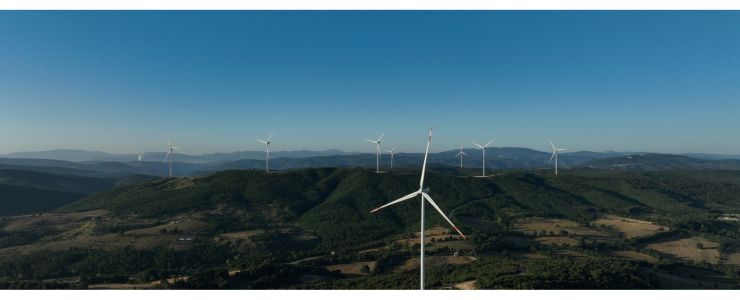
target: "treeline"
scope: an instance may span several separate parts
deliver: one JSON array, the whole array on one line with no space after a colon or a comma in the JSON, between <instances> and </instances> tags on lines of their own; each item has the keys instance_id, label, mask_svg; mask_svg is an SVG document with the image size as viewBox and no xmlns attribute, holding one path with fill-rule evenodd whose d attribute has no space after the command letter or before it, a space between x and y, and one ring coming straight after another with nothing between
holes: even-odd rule
<instances>
[{"instance_id":1,"label":"treeline","mask_svg":"<svg viewBox=\"0 0 740 300\"><path fill-rule=\"evenodd\" d=\"M147 282L175 275L189 274L197 270L209 269L220 266L225 267L228 260L234 257L235 249L225 245L212 243L195 243L189 249L178 251L171 249L139 250L132 247L128 247L112 250L90 249L73 249L61 251L42 251L29 254L3 258L0 262L0 278L6 280L38 280L78 276L92 283L109 282L119 282L124 278L133 277L135 281Z\"/></svg>"}]
</instances>

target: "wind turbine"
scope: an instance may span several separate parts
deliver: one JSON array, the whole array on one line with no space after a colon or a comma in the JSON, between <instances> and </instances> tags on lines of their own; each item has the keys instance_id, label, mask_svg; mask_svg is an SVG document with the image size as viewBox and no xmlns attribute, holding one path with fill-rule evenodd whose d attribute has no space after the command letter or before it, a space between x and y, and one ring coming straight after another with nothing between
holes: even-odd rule
<instances>
[{"instance_id":1,"label":"wind turbine","mask_svg":"<svg viewBox=\"0 0 740 300\"><path fill-rule=\"evenodd\" d=\"M269 148L273 134L272 132L269 137L265 140L262 140L258 139L256 140L264 144L265 144L266 150L266 172L270 173L269 172Z\"/></svg>"},{"instance_id":2,"label":"wind turbine","mask_svg":"<svg viewBox=\"0 0 740 300\"><path fill-rule=\"evenodd\" d=\"M170 141L171 140L167 139L168 147L168 153L167 151L165 158L165 162L169 157L169 177L173 177L173 161L172 159L174 151L173 150L178 148L176 147L171 145Z\"/></svg>"},{"instance_id":3,"label":"wind turbine","mask_svg":"<svg viewBox=\"0 0 740 300\"><path fill-rule=\"evenodd\" d=\"M143 153L139 153L137 156L137 161L139 162L143 160Z\"/></svg>"},{"instance_id":4,"label":"wind turbine","mask_svg":"<svg viewBox=\"0 0 740 300\"><path fill-rule=\"evenodd\" d=\"M380 147L381 141L383 137L386 133L384 132L377 140L373 140L367 139L368 142L375 143L376 145L376 173L379 173L379 161L381 153L380 151Z\"/></svg>"},{"instance_id":5,"label":"wind turbine","mask_svg":"<svg viewBox=\"0 0 740 300\"><path fill-rule=\"evenodd\" d=\"M492 140L487 143L488 144L483 145L483 146L477 143L473 142L475 146L476 146L482 150L482 158L483 156L482 163L482 176L480 177L485 177L485 167L486 163L485 156L486 148L495 140Z\"/></svg>"},{"instance_id":6,"label":"wind turbine","mask_svg":"<svg viewBox=\"0 0 740 300\"><path fill-rule=\"evenodd\" d=\"M460 157L460 167L462 170L463 166L463 156L469 156L463 151L462 144L460 147L460 152L454 157Z\"/></svg>"},{"instance_id":7,"label":"wind turbine","mask_svg":"<svg viewBox=\"0 0 740 300\"><path fill-rule=\"evenodd\" d=\"M389 153L390 153L391 157L390 162L390 166L391 170L393 168L394 152L396 148L396 147L391 148L393 149L387 150L385 151Z\"/></svg>"},{"instance_id":8,"label":"wind turbine","mask_svg":"<svg viewBox=\"0 0 740 300\"><path fill-rule=\"evenodd\" d=\"M560 151L565 151L568 149L564 149L558 148L551 142L553 141L548 140L551 146L553 152L551 157L550 158L549 162L552 162L553 158L555 159L555 165L554 163L555 169L555 175L559 174L558 173L558 155Z\"/></svg>"},{"instance_id":9,"label":"wind turbine","mask_svg":"<svg viewBox=\"0 0 740 300\"><path fill-rule=\"evenodd\" d=\"M425 151L424 162L422 168L419 190L372 210L371 213L375 212L381 209L395 204L412 198L421 195L421 218L420 244L421 248L420 257L420 288L424 290L424 206L425 200L429 202L442 216L464 239L468 239L462 233L450 220L442 211L432 198L427 194L428 190L424 188L424 181L426 164L432 137L432 128L429 131L429 136Z\"/></svg>"}]
</instances>

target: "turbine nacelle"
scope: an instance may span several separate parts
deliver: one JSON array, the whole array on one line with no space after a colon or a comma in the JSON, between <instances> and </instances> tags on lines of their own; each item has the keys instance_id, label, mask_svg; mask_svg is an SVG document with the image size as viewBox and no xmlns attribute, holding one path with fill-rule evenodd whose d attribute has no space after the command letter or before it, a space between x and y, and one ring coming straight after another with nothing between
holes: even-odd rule
<instances>
[{"instance_id":1,"label":"turbine nacelle","mask_svg":"<svg viewBox=\"0 0 740 300\"><path fill-rule=\"evenodd\" d=\"M426 147L420 182L419 188L420 189L416 191L400 198L390 202L371 211L373 213L378 211L384 208L404 201L415 197L421 195L422 199L431 204L446 221L465 239L467 238L452 222L443 212L439 207L429 195L429 188L424 186L425 171L426 167L429 150L429 147L431 143L432 129L430 129L428 141ZM422 233L423 235L423 228Z\"/></svg>"}]
</instances>

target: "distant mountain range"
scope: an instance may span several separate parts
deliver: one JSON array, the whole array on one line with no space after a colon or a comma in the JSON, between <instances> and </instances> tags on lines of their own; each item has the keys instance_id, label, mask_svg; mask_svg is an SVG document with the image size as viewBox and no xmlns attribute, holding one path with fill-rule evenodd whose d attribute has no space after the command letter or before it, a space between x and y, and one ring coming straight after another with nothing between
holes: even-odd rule
<instances>
[{"instance_id":1,"label":"distant mountain range","mask_svg":"<svg viewBox=\"0 0 740 300\"><path fill-rule=\"evenodd\" d=\"M740 170L740 160L736 159L726 159L718 160L698 158L680 155L659 154L650 153L641 155L632 155L591 160L583 164L582 167L601 169L654 171L667 170Z\"/></svg>"},{"instance_id":2,"label":"distant mountain range","mask_svg":"<svg viewBox=\"0 0 740 300\"><path fill-rule=\"evenodd\" d=\"M71 162L102 161L125 162L137 161L138 153L122 154L116 154L98 151L59 149L54 150L25 152L17 152L0 155L0 158L43 159L71 161ZM263 151L239 151L230 153L214 153L198 155L190 155L179 153L174 153L174 159L181 162L200 163L207 163L239 160L244 159L264 159L265 155ZM329 149L331 150L312 151L308 150L288 151L275 151L270 153L272 158L286 157L295 158L301 158L319 156L354 154L358 152L347 152L339 150ZM143 155L143 161L163 161L166 153L164 152L145 152Z\"/></svg>"},{"instance_id":3,"label":"distant mountain range","mask_svg":"<svg viewBox=\"0 0 740 300\"><path fill-rule=\"evenodd\" d=\"M64 175L100 177L123 177L133 175L166 176L168 171L168 164L162 160L164 153L145 153L143 161L136 161L135 155L112 154L98 151L74 150L51 150L38 152L22 152L0 155L0 170L14 169ZM720 156L708 154L677 155L628 152L602 152L581 151L561 153L558 164L563 168L579 168L648 170L691 169L716 169L740 170L740 160L730 156ZM366 168L374 168L376 161L374 154L345 152L338 150L326 150L324 151L278 151L271 154L270 168L276 170L282 170L323 167ZM174 172L176 176L204 175L223 170L242 169L262 169L265 165L263 151L245 151L241 152L194 155L174 154ZM486 158L486 165L490 170L503 169L534 169L551 167L549 153L526 148L508 147L496 147L487 149ZM459 150L450 150L436 153L429 153L429 165L440 167L459 167L460 161L455 156ZM402 168L417 167L422 163L423 153L396 153L393 167ZM464 168L481 168L481 151L476 149L462 149L468 154L463 161ZM390 155L384 154L381 158L381 169L388 169L390 165Z\"/></svg>"}]
</instances>

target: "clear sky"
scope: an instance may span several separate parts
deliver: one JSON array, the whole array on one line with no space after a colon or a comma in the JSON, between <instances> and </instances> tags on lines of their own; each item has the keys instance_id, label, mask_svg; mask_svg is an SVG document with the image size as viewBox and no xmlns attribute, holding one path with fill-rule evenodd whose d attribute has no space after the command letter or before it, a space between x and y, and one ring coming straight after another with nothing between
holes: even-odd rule
<instances>
[{"instance_id":1,"label":"clear sky","mask_svg":"<svg viewBox=\"0 0 740 300\"><path fill-rule=\"evenodd\" d=\"M576 150L617 150L740 154L740 12L504 12L377 12L8 12L0 12L0 153L63 148L120 152L164 151L167 136L187 154L262 149L254 139L275 132L273 150L332 149L373 152L373 145L365 141L387 131L385 146L398 145L401 151L423 151L426 127L435 126L435 152L496 138L495 146L519 146L546 150L548 137L561 147Z\"/></svg>"}]
</instances>

